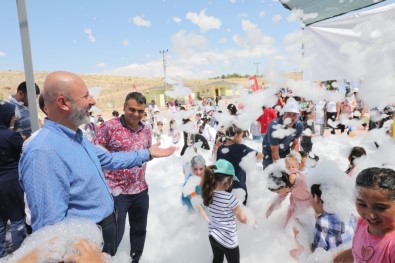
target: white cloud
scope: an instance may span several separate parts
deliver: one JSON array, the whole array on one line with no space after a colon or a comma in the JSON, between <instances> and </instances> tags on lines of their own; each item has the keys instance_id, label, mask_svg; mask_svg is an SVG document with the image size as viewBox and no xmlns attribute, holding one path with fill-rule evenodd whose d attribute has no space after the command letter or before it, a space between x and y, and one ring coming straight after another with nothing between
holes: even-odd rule
<instances>
[{"instance_id":1,"label":"white cloud","mask_svg":"<svg viewBox=\"0 0 395 263\"><path fill-rule=\"evenodd\" d=\"M95 37L92 35L88 35L88 38L90 42L95 43L96 41Z\"/></svg>"},{"instance_id":2,"label":"white cloud","mask_svg":"<svg viewBox=\"0 0 395 263\"><path fill-rule=\"evenodd\" d=\"M260 17L264 17L266 14L266 12L265 11L261 11L259 14Z\"/></svg>"},{"instance_id":3,"label":"white cloud","mask_svg":"<svg viewBox=\"0 0 395 263\"><path fill-rule=\"evenodd\" d=\"M222 37L219 39L219 43L223 44L227 42L227 38L226 37Z\"/></svg>"},{"instance_id":4,"label":"white cloud","mask_svg":"<svg viewBox=\"0 0 395 263\"><path fill-rule=\"evenodd\" d=\"M236 0L229 0L231 4L232 2L232 4L236 3Z\"/></svg>"},{"instance_id":5,"label":"white cloud","mask_svg":"<svg viewBox=\"0 0 395 263\"><path fill-rule=\"evenodd\" d=\"M175 23L179 24L181 22L181 18L177 17L174 17L172 18Z\"/></svg>"},{"instance_id":6,"label":"white cloud","mask_svg":"<svg viewBox=\"0 0 395 263\"><path fill-rule=\"evenodd\" d=\"M294 9L290 12L292 13L287 17L287 21L290 22L294 22L299 20L299 19L303 20L316 18L318 15L318 13L312 13L304 14L303 10L299 9Z\"/></svg>"},{"instance_id":7,"label":"white cloud","mask_svg":"<svg viewBox=\"0 0 395 263\"><path fill-rule=\"evenodd\" d=\"M167 75L170 77L180 77L184 79L202 79L221 75L225 72L242 72L247 67L248 69L251 65L246 65L246 60L260 58L275 53L276 49L271 45L260 45L252 49L226 49L197 52L193 52L189 50L188 56L178 56L178 54L173 54L173 47L167 58ZM163 77L163 69L162 58L158 56L156 60L152 60L144 64L134 64L105 71L100 73L106 74L110 74L126 76ZM176 37L180 38L184 35L184 43L193 38L190 34L180 33L180 31Z\"/></svg>"},{"instance_id":8,"label":"white cloud","mask_svg":"<svg viewBox=\"0 0 395 263\"><path fill-rule=\"evenodd\" d=\"M101 68L103 68L107 66L106 63L102 62L99 63L98 64L97 62L96 67Z\"/></svg>"},{"instance_id":9,"label":"white cloud","mask_svg":"<svg viewBox=\"0 0 395 263\"><path fill-rule=\"evenodd\" d=\"M245 18L249 16L249 15L245 13L241 13L236 16L239 17L243 18L244 17Z\"/></svg>"},{"instance_id":10,"label":"white cloud","mask_svg":"<svg viewBox=\"0 0 395 263\"><path fill-rule=\"evenodd\" d=\"M0 51L0 57L2 57L6 56L6 53L4 51Z\"/></svg>"},{"instance_id":11,"label":"white cloud","mask_svg":"<svg viewBox=\"0 0 395 263\"><path fill-rule=\"evenodd\" d=\"M151 26L151 21L147 20L145 20L143 16L136 16L132 18L132 23L138 26L149 27Z\"/></svg>"},{"instance_id":12,"label":"white cloud","mask_svg":"<svg viewBox=\"0 0 395 263\"><path fill-rule=\"evenodd\" d=\"M202 35L197 34L193 32L187 33L185 30L181 30L172 36L172 43L174 52L176 53L184 56L188 56L192 54L198 49L203 49L207 47L207 39Z\"/></svg>"},{"instance_id":13,"label":"white cloud","mask_svg":"<svg viewBox=\"0 0 395 263\"><path fill-rule=\"evenodd\" d=\"M85 28L84 31L85 34L87 35L90 42L95 43L96 41L95 37L93 36L92 31L90 28Z\"/></svg>"},{"instance_id":14,"label":"white cloud","mask_svg":"<svg viewBox=\"0 0 395 263\"><path fill-rule=\"evenodd\" d=\"M123 40L122 43L122 45L127 46L129 46L129 41L127 40Z\"/></svg>"},{"instance_id":15,"label":"white cloud","mask_svg":"<svg viewBox=\"0 0 395 263\"><path fill-rule=\"evenodd\" d=\"M281 15L274 15L272 18L272 22L275 23L277 23L282 19Z\"/></svg>"},{"instance_id":16,"label":"white cloud","mask_svg":"<svg viewBox=\"0 0 395 263\"><path fill-rule=\"evenodd\" d=\"M185 17L200 28L201 33L204 33L212 29L218 29L220 28L222 24L221 20L215 17L206 15L206 10L205 9L201 10L199 14L194 12L188 12Z\"/></svg>"},{"instance_id":17,"label":"white cloud","mask_svg":"<svg viewBox=\"0 0 395 263\"><path fill-rule=\"evenodd\" d=\"M250 21L246 19L243 19L241 23L241 24L243 31L253 30L254 29L258 29L258 26L255 24L254 24Z\"/></svg>"},{"instance_id":18,"label":"white cloud","mask_svg":"<svg viewBox=\"0 0 395 263\"><path fill-rule=\"evenodd\" d=\"M275 48L273 47L275 40L271 37L263 34L258 26L250 21L245 19L246 20L242 20L241 25L242 28L245 33L246 34L242 36L240 35L234 35L233 37L233 41L239 46L252 50L260 46L264 45L271 51Z\"/></svg>"},{"instance_id":19,"label":"white cloud","mask_svg":"<svg viewBox=\"0 0 395 263\"><path fill-rule=\"evenodd\" d=\"M90 28L86 28L85 27L84 32L88 35L92 34L92 30Z\"/></svg>"}]
</instances>

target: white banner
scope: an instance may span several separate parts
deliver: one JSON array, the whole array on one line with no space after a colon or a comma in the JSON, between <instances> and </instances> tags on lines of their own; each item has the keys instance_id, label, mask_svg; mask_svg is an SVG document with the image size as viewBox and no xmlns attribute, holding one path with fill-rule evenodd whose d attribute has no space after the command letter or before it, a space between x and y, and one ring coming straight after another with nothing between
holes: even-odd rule
<instances>
[{"instance_id":1,"label":"white banner","mask_svg":"<svg viewBox=\"0 0 395 263\"><path fill-rule=\"evenodd\" d=\"M386 68L393 67L395 59L395 49L394 45L395 27L395 4L388 5L362 12L353 13L349 15L336 17L325 21L318 22L305 28L304 33L304 55L303 76L305 80L325 80L348 79L362 79L370 72L374 71L376 67L382 66Z\"/></svg>"}]
</instances>

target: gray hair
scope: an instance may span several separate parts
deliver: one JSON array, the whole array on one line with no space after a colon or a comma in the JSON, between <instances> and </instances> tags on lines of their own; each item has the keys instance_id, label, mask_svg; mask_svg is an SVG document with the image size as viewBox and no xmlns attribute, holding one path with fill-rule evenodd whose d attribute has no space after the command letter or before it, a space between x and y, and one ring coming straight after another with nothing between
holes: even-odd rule
<instances>
[{"instance_id":1,"label":"gray hair","mask_svg":"<svg viewBox=\"0 0 395 263\"><path fill-rule=\"evenodd\" d=\"M198 155L194 156L191 160L191 167L199 166L204 167L206 166L206 164L205 160L202 155Z\"/></svg>"}]
</instances>

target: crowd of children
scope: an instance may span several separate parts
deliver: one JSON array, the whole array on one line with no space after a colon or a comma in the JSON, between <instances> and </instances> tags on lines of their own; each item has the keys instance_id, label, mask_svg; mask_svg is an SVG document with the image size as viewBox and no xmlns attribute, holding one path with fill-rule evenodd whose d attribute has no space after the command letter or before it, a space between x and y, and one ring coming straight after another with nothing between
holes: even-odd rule
<instances>
[{"instance_id":1,"label":"crowd of children","mask_svg":"<svg viewBox=\"0 0 395 263\"><path fill-rule=\"evenodd\" d=\"M377 167L361 170L356 169L358 163L367 153L363 147L353 146L348 155L348 166L344 173L356 179L356 209L360 218L350 212L349 220L345 220L332 211L325 209L327 185L323 182L319 184L310 184L308 180L315 165L306 165L309 159L315 162L319 159L312 154L314 136L322 136L326 125L331 125L323 118L338 120L339 116L333 117L326 108L330 107L331 102L314 105L315 109L307 102L301 99L300 104L303 109L304 132L301 138L302 151L289 153L282 161L275 162L263 172L268 191L261 194L270 194L270 190L275 195L273 201L266 210L266 218L272 217L272 213L283 203L289 204L281 225L284 230L291 225L296 248L289 251L290 255L297 260L302 253L313 253L318 250L333 251L333 262L394 262L395 256L395 170L388 168ZM186 148L192 148L194 153L184 166L185 180L181 190L181 203L186 206L191 213L197 212L208 224L208 234L213 256L213 262L223 262L225 257L228 263L240 262L240 253L237 231L237 221L246 224L250 218L245 214L248 196L247 183L248 174L241 164L248 157L259 163L264 157L261 151L247 146L244 142L246 132L234 124L238 108L233 104L229 104L227 108L230 115L235 117L228 125L220 125L215 119L216 115L208 108L204 108L202 112L193 112L194 116L179 118L176 111L172 111L172 117L169 122L161 116L159 109L152 100L145 115L145 124L151 128L156 143L168 141L175 145L182 141L182 130ZM301 239L299 234L306 230L304 219L299 217L309 213L315 216L314 230L309 238L311 242L308 247ZM273 120L276 112L265 108L252 131L252 139L260 140L266 131L261 132L261 120L265 119L262 115L269 114ZM208 160L196 150L201 145L206 150L213 149L211 158ZM355 109L348 109L346 120L351 119ZM286 98L280 94L278 104L285 105ZM395 120L391 125L389 131L395 134ZM347 128L346 122L339 124L340 129ZM338 114L346 113L346 104ZM352 99L350 94L348 99L340 104L345 104ZM186 129L185 125L189 125L194 129ZM262 126L267 127L267 123Z\"/></svg>"}]
</instances>

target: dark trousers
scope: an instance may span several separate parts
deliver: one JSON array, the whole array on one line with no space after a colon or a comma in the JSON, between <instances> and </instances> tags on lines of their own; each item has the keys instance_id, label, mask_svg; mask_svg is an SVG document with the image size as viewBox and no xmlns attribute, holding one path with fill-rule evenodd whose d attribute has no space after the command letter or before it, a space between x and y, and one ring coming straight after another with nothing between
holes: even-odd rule
<instances>
[{"instance_id":1,"label":"dark trousers","mask_svg":"<svg viewBox=\"0 0 395 263\"><path fill-rule=\"evenodd\" d=\"M273 161L271 157L268 156L270 155L266 155L263 159L262 161L263 169L264 171L266 168L267 167L273 163Z\"/></svg>"},{"instance_id":2,"label":"dark trousers","mask_svg":"<svg viewBox=\"0 0 395 263\"><path fill-rule=\"evenodd\" d=\"M213 259L213 263L223 263L224 259L224 255L226 258L228 263L239 263L240 261L240 256L239 247L237 246L236 248L230 249L223 246L219 243L210 235L209 238L210 243L213 253L214 257Z\"/></svg>"},{"instance_id":3,"label":"dark trousers","mask_svg":"<svg viewBox=\"0 0 395 263\"><path fill-rule=\"evenodd\" d=\"M312 149L313 144L310 142L301 142L301 146L304 152L305 151L306 153L310 153L310 152Z\"/></svg>"},{"instance_id":4,"label":"dark trousers","mask_svg":"<svg viewBox=\"0 0 395 263\"><path fill-rule=\"evenodd\" d=\"M101 227L102 231L103 239L104 243L102 251L109 254L113 256L116 254L117 250L117 226L116 217L115 213L112 213L112 214L99 223L97 224Z\"/></svg>"},{"instance_id":5,"label":"dark trousers","mask_svg":"<svg viewBox=\"0 0 395 263\"><path fill-rule=\"evenodd\" d=\"M269 154L265 155L262 161L263 169L264 171L266 168L267 167L273 163L272 157L271 153ZM285 158L291 151L289 148L286 152L279 153L279 157L281 158Z\"/></svg>"},{"instance_id":6,"label":"dark trousers","mask_svg":"<svg viewBox=\"0 0 395 263\"><path fill-rule=\"evenodd\" d=\"M331 134L335 134L335 128L337 127L333 127L328 124L328 121L329 119L333 121L331 122L335 122L336 121L336 117L337 113L335 112L327 112L327 126L328 126L332 129Z\"/></svg>"},{"instance_id":7,"label":"dark trousers","mask_svg":"<svg viewBox=\"0 0 395 263\"><path fill-rule=\"evenodd\" d=\"M130 230L129 229L130 242L131 246L130 255L134 262L138 262L143 252L145 242L147 221L149 206L149 201L148 188L142 192L138 194L128 195L122 195L114 196L115 208L117 209L118 217L117 221L118 227L118 240L117 245L119 245L123 237L125 230L125 226L126 216L128 213Z\"/></svg>"}]
</instances>

